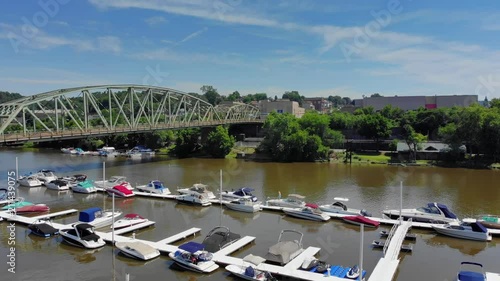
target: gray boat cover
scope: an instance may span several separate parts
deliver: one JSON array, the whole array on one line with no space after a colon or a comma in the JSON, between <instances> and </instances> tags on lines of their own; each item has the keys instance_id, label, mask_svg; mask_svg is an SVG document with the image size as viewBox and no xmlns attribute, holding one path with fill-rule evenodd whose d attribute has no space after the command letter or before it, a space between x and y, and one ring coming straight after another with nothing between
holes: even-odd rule
<instances>
[{"instance_id":1,"label":"gray boat cover","mask_svg":"<svg viewBox=\"0 0 500 281\"><path fill-rule=\"evenodd\" d=\"M300 245L296 242L292 241L282 241L270 247L269 250L268 255L266 255L267 259L273 261L287 264L290 261L290 257L296 252L301 250L301 249Z\"/></svg>"}]
</instances>

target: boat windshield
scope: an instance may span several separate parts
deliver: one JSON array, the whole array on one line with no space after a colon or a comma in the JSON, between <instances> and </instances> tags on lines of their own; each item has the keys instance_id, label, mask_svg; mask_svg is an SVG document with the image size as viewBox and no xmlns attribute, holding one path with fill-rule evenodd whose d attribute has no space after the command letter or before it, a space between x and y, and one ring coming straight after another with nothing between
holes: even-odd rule
<instances>
[{"instance_id":1,"label":"boat windshield","mask_svg":"<svg viewBox=\"0 0 500 281\"><path fill-rule=\"evenodd\" d=\"M433 206L431 207L423 207L417 208L417 212L418 211L430 214L441 214L441 213L437 207Z\"/></svg>"}]
</instances>

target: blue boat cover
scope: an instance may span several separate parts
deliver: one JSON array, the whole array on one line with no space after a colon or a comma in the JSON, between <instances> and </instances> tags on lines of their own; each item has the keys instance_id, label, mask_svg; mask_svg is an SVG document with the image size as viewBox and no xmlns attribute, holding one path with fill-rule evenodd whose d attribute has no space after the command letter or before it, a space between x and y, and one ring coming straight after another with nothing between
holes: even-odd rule
<instances>
[{"instance_id":1,"label":"blue boat cover","mask_svg":"<svg viewBox=\"0 0 500 281\"><path fill-rule=\"evenodd\" d=\"M254 276L255 278L255 271L253 267L250 266L246 268L245 271L245 276L248 276L253 278Z\"/></svg>"},{"instance_id":2,"label":"blue boat cover","mask_svg":"<svg viewBox=\"0 0 500 281\"><path fill-rule=\"evenodd\" d=\"M152 183L155 189L163 189L164 187L162 182L160 181L155 181L157 180L153 181L152 182Z\"/></svg>"},{"instance_id":3,"label":"blue boat cover","mask_svg":"<svg viewBox=\"0 0 500 281\"><path fill-rule=\"evenodd\" d=\"M475 222L470 224L471 227L474 232L479 232L486 233L488 232L486 228L480 223L479 222Z\"/></svg>"},{"instance_id":4,"label":"blue boat cover","mask_svg":"<svg viewBox=\"0 0 500 281\"><path fill-rule=\"evenodd\" d=\"M458 275L458 280L461 281L485 281L486 279L484 275L482 273L470 271L460 271Z\"/></svg>"},{"instance_id":5,"label":"blue boat cover","mask_svg":"<svg viewBox=\"0 0 500 281\"><path fill-rule=\"evenodd\" d=\"M96 213L98 213L102 211L101 208L95 207L94 208L90 208L86 210L81 211L79 215L79 221L84 222L91 222L95 219L96 215Z\"/></svg>"},{"instance_id":6,"label":"blue boat cover","mask_svg":"<svg viewBox=\"0 0 500 281\"><path fill-rule=\"evenodd\" d=\"M437 203L437 207L443 212L446 218L456 219L458 217L455 214L450 211L446 205ZM432 204L434 203L430 203L428 204Z\"/></svg>"},{"instance_id":7,"label":"blue boat cover","mask_svg":"<svg viewBox=\"0 0 500 281\"><path fill-rule=\"evenodd\" d=\"M193 253L203 250L205 246L202 244L195 242L189 242L184 244L180 246L179 245L179 249L181 249L188 252Z\"/></svg>"},{"instance_id":8,"label":"blue boat cover","mask_svg":"<svg viewBox=\"0 0 500 281\"><path fill-rule=\"evenodd\" d=\"M244 188L241 188L234 192L234 194L239 196L252 195L251 192L255 190L254 189L246 187L242 187Z\"/></svg>"}]
</instances>

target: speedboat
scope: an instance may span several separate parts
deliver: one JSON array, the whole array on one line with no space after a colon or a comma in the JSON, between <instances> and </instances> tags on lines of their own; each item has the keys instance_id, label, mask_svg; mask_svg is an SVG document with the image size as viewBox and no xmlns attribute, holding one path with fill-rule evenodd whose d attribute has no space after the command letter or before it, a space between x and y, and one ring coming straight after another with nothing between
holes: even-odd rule
<instances>
[{"instance_id":1,"label":"speedboat","mask_svg":"<svg viewBox=\"0 0 500 281\"><path fill-rule=\"evenodd\" d=\"M66 183L66 181L57 179L58 180L54 180L47 183L45 183L46 188L60 191L69 190L69 186L67 181Z\"/></svg>"},{"instance_id":2,"label":"speedboat","mask_svg":"<svg viewBox=\"0 0 500 281\"><path fill-rule=\"evenodd\" d=\"M479 263L469 262L461 262L460 270L459 271L457 275L457 281L485 281L487 280L483 267L483 265ZM470 270L464 270L464 267L479 267L480 271L477 270L477 269L473 271L469 269Z\"/></svg>"},{"instance_id":3,"label":"speedboat","mask_svg":"<svg viewBox=\"0 0 500 281\"><path fill-rule=\"evenodd\" d=\"M88 194L97 192L97 189L92 182L93 181L87 180L79 182L75 185L72 185L71 188L73 192L80 193Z\"/></svg>"},{"instance_id":4,"label":"speedboat","mask_svg":"<svg viewBox=\"0 0 500 281\"><path fill-rule=\"evenodd\" d=\"M2 210L12 210L16 212L17 213L33 213L44 212L48 212L50 209L47 205L43 204L36 204L29 202L25 201L22 197L20 200L14 203L12 203L2 207Z\"/></svg>"},{"instance_id":5,"label":"speedboat","mask_svg":"<svg viewBox=\"0 0 500 281\"><path fill-rule=\"evenodd\" d=\"M482 224L478 222L468 223L463 222L461 223L451 223L443 225L432 225L432 228L437 232L441 234L457 238L480 241L492 241L492 235Z\"/></svg>"},{"instance_id":6,"label":"speedboat","mask_svg":"<svg viewBox=\"0 0 500 281\"><path fill-rule=\"evenodd\" d=\"M181 188L176 190L182 195L183 194L193 193L192 192L202 195L203 195L208 199L216 199L214 193L209 190L208 191L208 186L200 183L197 183L192 186L193 187L187 188Z\"/></svg>"},{"instance_id":7,"label":"speedboat","mask_svg":"<svg viewBox=\"0 0 500 281\"><path fill-rule=\"evenodd\" d=\"M116 218L121 215L121 212L117 211L116 210L114 214L112 211L104 211L98 207L93 207L95 208L90 208L79 212L79 223L86 223L98 228L104 227L112 224L113 218Z\"/></svg>"},{"instance_id":8,"label":"speedboat","mask_svg":"<svg viewBox=\"0 0 500 281\"><path fill-rule=\"evenodd\" d=\"M36 175L29 175L18 178L18 181L21 186L32 187L37 187L42 185L43 183L44 182L40 181Z\"/></svg>"},{"instance_id":9,"label":"speedboat","mask_svg":"<svg viewBox=\"0 0 500 281\"><path fill-rule=\"evenodd\" d=\"M210 200L204 195L193 191L190 191L187 193L176 196L176 198L177 202L186 204L204 206L202 207L208 206L212 205L211 204Z\"/></svg>"},{"instance_id":10,"label":"speedboat","mask_svg":"<svg viewBox=\"0 0 500 281\"><path fill-rule=\"evenodd\" d=\"M318 221L328 221L331 217L325 214L320 210L309 207L305 207L301 209L283 209L283 212L288 215L299 218L304 219Z\"/></svg>"},{"instance_id":11,"label":"speedboat","mask_svg":"<svg viewBox=\"0 0 500 281\"><path fill-rule=\"evenodd\" d=\"M364 225L369 227L373 227L375 228L379 226L380 224L380 222L372 220L366 217L359 215L355 216L346 216L342 218L345 222L356 225Z\"/></svg>"},{"instance_id":12,"label":"speedboat","mask_svg":"<svg viewBox=\"0 0 500 281\"><path fill-rule=\"evenodd\" d=\"M9 188L0 188L0 201L5 201L9 200L9 194L10 196L8 189ZM15 195L15 192L13 191L10 193L13 195Z\"/></svg>"},{"instance_id":13,"label":"speedboat","mask_svg":"<svg viewBox=\"0 0 500 281\"><path fill-rule=\"evenodd\" d=\"M286 264L301 253L303 252L302 243L303 234L295 230L282 230L279 236L278 243L270 247L265 257L266 261L277 263L282 265ZM301 238L298 239L285 241L286 240L282 240L283 234L292 233L297 235Z\"/></svg>"},{"instance_id":14,"label":"speedboat","mask_svg":"<svg viewBox=\"0 0 500 281\"><path fill-rule=\"evenodd\" d=\"M59 234L59 230L53 227L49 220L43 220L41 219L36 221L29 225L28 224L28 229L30 229L31 233L38 236L45 237L50 237Z\"/></svg>"},{"instance_id":15,"label":"speedboat","mask_svg":"<svg viewBox=\"0 0 500 281\"><path fill-rule=\"evenodd\" d=\"M320 205L319 208L321 211L325 212L341 214L350 215L355 215L370 216L372 215L365 210L353 209L347 207L344 203L340 202L341 201L348 201L348 199L344 198L340 198L336 197L335 200L339 200L329 205Z\"/></svg>"},{"instance_id":16,"label":"speedboat","mask_svg":"<svg viewBox=\"0 0 500 281\"><path fill-rule=\"evenodd\" d=\"M106 192L107 192L109 196L115 195L115 197L122 198L126 198L135 196L135 194L125 186L121 185L117 185L112 188L106 188Z\"/></svg>"},{"instance_id":17,"label":"speedboat","mask_svg":"<svg viewBox=\"0 0 500 281\"><path fill-rule=\"evenodd\" d=\"M354 266L350 268L348 272L346 274L346 278L349 279L356 279L360 276L361 272L361 270L358 265L354 265Z\"/></svg>"},{"instance_id":18,"label":"speedboat","mask_svg":"<svg viewBox=\"0 0 500 281\"><path fill-rule=\"evenodd\" d=\"M279 198L271 199L267 200L267 205L272 206L282 207L293 208L301 208L305 207L306 204L304 200L305 198L304 196L296 194L289 194L287 198L281 198L281 196L277 197Z\"/></svg>"},{"instance_id":19,"label":"speedboat","mask_svg":"<svg viewBox=\"0 0 500 281\"><path fill-rule=\"evenodd\" d=\"M204 245L204 249L209 252L213 253L218 251L230 245L240 239L242 237L238 234L230 232L229 228L222 226L217 226L209 232L205 238L202 243Z\"/></svg>"},{"instance_id":20,"label":"speedboat","mask_svg":"<svg viewBox=\"0 0 500 281\"><path fill-rule=\"evenodd\" d=\"M117 185L121 185L127 187L127 189L132 190L133 190L133 188L130 184L130 183L126 181L126 177L122 176L113 176L108 179L109 180L103 181L96 181L94 182L95 186L103 189L112 188Z\"/></svg>"},{"instance_id":21,"label":"speedboat","mask_svg":"<svg viewBox=\"0 0 500 281\"><path fill-rule=\"evenodd\" d=\"M193 242L188 242L178 247L177 251L169 253L169 257L173 259L177 265L185 269L197 272L204 273L209 273L214 271L220 267L212 260L212 254L204 250L204 245L199 243Z\"/></svg>"},{"instance_id":22,"label":"speedboat","mask_svg":"<svg viewBox=\"0 0 500 281\"><path fill-rule=\"evenodd\" d=\"M77 175L70 176L66 176L62 178L62 180L67 181L70 186L70 188L80 182L87 180L87 175L81 174L75 174Z\"/></svg>"},{"instance_id":23,"label":"speedboat","mask_svg":"<svg viewBox=\"0 0 500 281\"><path fill-rule=\"evenodd\" d=\"M500 216L496 215L480 215L479 217L478 215L477 221L487 228L496 229L500 229Z\"/></svg>"},{"instance_id":24,"label":"speedboat","mask_svg":"<svg viewBox=\"0 0 500 281\"><path fill-rule=\"evenodd\" d=\"M243 262L241 265L231 264L225 267L225 269L238 277L246 280L259 281L273 281L278 280L272 276L269 272L256 269L257 266L265 261L265 259L261 257L250 254L243 258Z\"/></svg>"},{"instance_id":25,"label":"speedboat","mask_svg":"<svg viewBox=\"0 0 500 281\"><path fill-rule=\"evenodd\" d=\"M90 249L94 249L102 247L106 244L105 243L102 238L99 237L94 231L94 226L87 223L77 223L73 224L71 229L66 229L60 230L60 234L64 240L66 242L71 245Z\"/></svg>"},{"instance_id":26,"label":"speedboat","mask_svg":"<svg viewBox=\"0 0 500 281\"><path fill-rule=\"evenodd\" d=\"M254 213L259 211L262 209L261 204L261 202L255 202L250 198L241 198L239 199L233 200L229 202L224 202L224 204L227 208L232 210L250 213Z\"/></svg>"},{"instance_id":27,"label":"speedboat","mask_svg":"<svg viewBox=\"0 0 500 281\"><path fill-rule=\"evenodd\" d=\"M124 255L137 259L145 261L153 259L159 256L160 252L156 249L145 243L138 241L129 241L125 242L116 242L115 245Z\"/></svg>"},{"instance_id":28,"label":"speedboat","mask_svg":"<svg viewBox=\"0 0 500 281\"><path fill-rule=\"evenodd\" d=\"M252 191L254 191L254 189L246 187L244 187L234 191L223 191L221 195L223 200L227 200L229 201L238 199L243 198L250 198L252 202L256 202L258 201L257 197L252 194Z\"/></svg>"},{"instance_id":29,"label":"speedboat","mask_svg":"<svg viewBox=\"0 0 500 281\"><path fill-rule=\"evenodd\" d=\"M428 203L426 207L420 207L416 209L402 209L401 212L403 219L407 220L411 218L413 222L419 222L439 224L445 224L451 222L458 222L456 215L449 210L448 207L443 204L435 203ZM392 219L399 219L400 215L400 210L384 210L382 213Z\"/></svg>"},{"instance_id":30,"label":"speedboat","mask_svg":"<svg viewBox=\"0 0 500 281\"><path fill-rule=\"evenodd\" d=\"M45 169L38 171L35 175L42 183L43 184L50 182L54 180L57 180L58 178L54 173L54 171Z\"/></svg>"},{"instance_id":31,"label":"speedboat","mask_svg":"<svg viewBox=\"0 0 500 281\"><path fill-rule=\"evenodd\" d=\"M137 214L127 214L121 219L117 221L111 226L110 227L116 229L114 230L119 229L127 227L141 223L148 221L148 219L144 218L141 216Z\"/></svg>"},{"instance_id":32,"label":"speedboat","mask_svg":"<svg viewBox=\"0 0 500 281\"><path fill-rule=\"evenodd\" d=\"M166 195L171 194L170 190L166 187L164 186L163 182L157 180L153 180L148 183L149 184L144 185L136 186L136 189L139 191L157 194L162 194Z\"/></svg>"}]
</instances>

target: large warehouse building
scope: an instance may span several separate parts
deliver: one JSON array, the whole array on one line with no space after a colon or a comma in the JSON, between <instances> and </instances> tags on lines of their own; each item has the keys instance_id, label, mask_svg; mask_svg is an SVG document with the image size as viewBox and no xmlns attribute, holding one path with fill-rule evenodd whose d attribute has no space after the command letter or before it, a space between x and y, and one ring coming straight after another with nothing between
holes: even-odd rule
<instances>
[{"instance_id":1,"label":"large warehouse building","mask_svg":"<svg viewBox=\"0 0 500 281\"><path fill-rule=\"evenodd\" d=\"M415 110L421 107L429 109L458 106L466 107L478 102L478 95L443 95L439 96L405 96L383 97L368 97L361 99L354 99L354 107L367 107L371 106L376 110L380 110L387 105L391 105L405 110Z\"/></svg>"}]
</instances>

